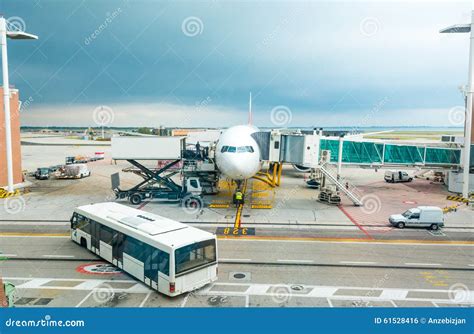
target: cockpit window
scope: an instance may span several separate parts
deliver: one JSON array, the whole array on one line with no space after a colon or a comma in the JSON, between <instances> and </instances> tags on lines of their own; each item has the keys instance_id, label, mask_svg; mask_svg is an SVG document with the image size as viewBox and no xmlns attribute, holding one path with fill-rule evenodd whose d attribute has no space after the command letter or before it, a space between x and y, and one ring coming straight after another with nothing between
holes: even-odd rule
<instances>
[{"instance_id":1,"label":"cockpit window","mask_svg":"<svg viewBox=\"0 0 474 334\"><path fill-rule=\"evenodd\" d=\"M247 153L245 152L253 153L254 151L253 147L251 146L242 146L238 147L230 146L223 146L221 150L221 153L227 152L232 153Z\"/></svg>"}]
</instances>

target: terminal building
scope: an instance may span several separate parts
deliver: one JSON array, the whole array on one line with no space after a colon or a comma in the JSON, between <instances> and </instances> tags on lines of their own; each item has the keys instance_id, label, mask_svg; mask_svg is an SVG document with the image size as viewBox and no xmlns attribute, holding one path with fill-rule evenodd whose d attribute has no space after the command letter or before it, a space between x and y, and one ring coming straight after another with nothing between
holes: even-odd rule
<instances>
[{"instance_id":1,"label":"terminal building","mask_svg":"<svg viewBox=\"0 0 474 334\"><path fill-rule=\"evenodd\" d=\"M10 89L10 103L11 123L12 145L13 169L13 181L15 185L23 182L23 177L21 163L21 151L20 126L19 93L17 89ZM5 122L3 99L0 99L0 188L7 186L7 175L6 152L6 145ZM0 95L3 96L3 88L0 86Z\"/></svg>"}]
</instances>

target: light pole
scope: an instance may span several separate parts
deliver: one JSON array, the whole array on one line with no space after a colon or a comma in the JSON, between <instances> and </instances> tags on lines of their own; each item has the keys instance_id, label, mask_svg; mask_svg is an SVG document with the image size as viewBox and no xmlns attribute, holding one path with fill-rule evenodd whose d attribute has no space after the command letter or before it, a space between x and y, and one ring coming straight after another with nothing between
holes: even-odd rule
<instances>
[{"instance_id":1,"label":"light pole","mask_svg":"<svg viewBox=\"0 0 474 334\"><path fill-rule=\"evenodd\" d=\"M473 68L474 64L474 29L472 29L474 22L474 10L471 13L471 23L454 25L441 30L440 33L470 33L469 71L469 74L466 94L467 99L466 104L464 140L463 157L463 197L467 199L469 195L470 161L471 140L472 122L473 102L474 84L474 72Z\"/></svg>"},{"instance_id":2,"label":"light pole","mask_svg":"<svg viewBox=\"0 0 474 334\"><path fill-rule=\"evenodd\" d=\"M14 30L8 30L7 21L4 17L0 17L0 44L2 55L3 88L3 102L4 106L5 128L6 161L7 165L7 192L13 192L13 174L12 151L11 125L10 106L10 94L9 81L8 68L7 45L7 37L13 39L37 39L37 36L20 31Z\"/></svg>"}]
</instances>

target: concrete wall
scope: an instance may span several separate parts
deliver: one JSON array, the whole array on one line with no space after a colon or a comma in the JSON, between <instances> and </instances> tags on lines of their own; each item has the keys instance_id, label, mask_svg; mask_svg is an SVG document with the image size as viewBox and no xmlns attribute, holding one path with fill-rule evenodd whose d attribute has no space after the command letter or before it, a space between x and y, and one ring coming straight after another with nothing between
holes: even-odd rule
<instances>
[{"instance_id":1,"label":"concrete wall","mask_svg":"<svg viewBox=\"0 0 474 334\"><path fill-rule=\"evenodd\" d=\"M11 90L10 105L11 120L12 142L14 181L15 184L20 183L23 181L21 162L21 153L20 130L19 97L18 90ZM0 164L0 187L5 187L7 184L6 148L5 141L5 121L3 101L3 88L0 86Z\"/></svg>"}]
</instances>

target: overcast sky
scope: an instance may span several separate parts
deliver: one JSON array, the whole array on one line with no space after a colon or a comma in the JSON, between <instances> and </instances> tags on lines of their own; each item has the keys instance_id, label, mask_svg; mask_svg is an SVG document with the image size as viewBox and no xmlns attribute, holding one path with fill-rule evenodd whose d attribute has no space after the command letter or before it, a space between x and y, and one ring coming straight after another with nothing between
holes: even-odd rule
<instances>
[{"instance_id":1,"label":"overcast sky","mask_svg":"<svg viewBox=\"0 0 474 334\"><path fill-rule=\"evenodd\" d=\"M91 126L97 123L97 109L108 112L107 124L114 126L225 126L246 122L250 90L253 95L254 122L260 126L285 126L460 125L451 114L464 104L458 86L466 84L467 76L469 39L467 34L438 34L441 28L457 23L470 22L471 2L402 1L398 2L242 1L165 2L159 1L98 1L2 0L0 4L3 13L13 25L39 35L39 41L9 41L10 83L18 88L23 102L22 125L64 125Z\"/></svg>"}]
</instances>

